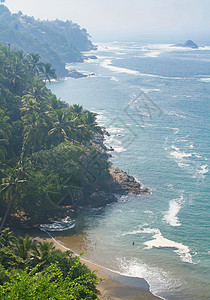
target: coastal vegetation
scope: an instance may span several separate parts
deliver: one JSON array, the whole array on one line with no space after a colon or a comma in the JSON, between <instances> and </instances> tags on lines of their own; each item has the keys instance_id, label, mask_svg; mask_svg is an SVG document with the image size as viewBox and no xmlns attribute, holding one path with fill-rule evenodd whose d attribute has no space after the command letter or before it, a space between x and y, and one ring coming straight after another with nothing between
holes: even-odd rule
<instances>
[{"instance_id":1,"label":"coastal vegetation","mask_svg":"<svg viewBox=\"0 0 210 300\"><path fill-rule=\"evenodd\" d=\"M94 136L103 137L103 129L99 127L96 121L96 114L86 110L81 106L76 104L71 106L57 98L46 86L46 81L56 77L55 71L50 64L41 62L39 54L27 54L20 50L16 51L1 45L0 50L0 179L1 183L0 188L0 216L2 220L0 229L4 228L8 215L23 221L27 221L31 224L40 224L43 215L46 221L46 215L50 210L57 209L64 205L75 207L79 201L85 203L86 198L81 196L84 190L94 190L96 185L100 183L109 172L108 156L101 153L94 144Z\"/></svg>"},{"instance_id":2,"label":"coastal vegetation","mask_svg":"<svg viewBox=\"0 0 210 300\"><path fill-rule=\"evenodd\" d=\"M83 62L83 57L81 51L88 51L96 48L90 40L90 36L84 28L82 28L77 24L69 20L65 22L57 19L53 21L45 20L38 20L33 17L25 16L22 12L14 13L12 14L5 5L1 4L0 7L0 42L5 44L14 49L21 50L28 53L38 53L42 57L42 62L47 63L49 62L56 70L58 76L63 77L69 75L65 67L65 63L74 62Z\"/></svg>"},{"instance_id":3,"label":"coastal vegetation","mask_svg":"<svg viewBox=\"0 0 210 300\"><path fill-rule=\"evenodd\" d=\"M53 244L45 241L40 242L30 239L27 234L25 238L21 237L16 238L13 233L7 228L0 232L0 291L1 299L52 299L61 300L70 299L74 300L85 299L98 299L96 285L99 281L94 273L89 270L86 265L82 264L79 258L74 256L70 251L62 252L56 249Z\"/></svg>"}]
</instances>

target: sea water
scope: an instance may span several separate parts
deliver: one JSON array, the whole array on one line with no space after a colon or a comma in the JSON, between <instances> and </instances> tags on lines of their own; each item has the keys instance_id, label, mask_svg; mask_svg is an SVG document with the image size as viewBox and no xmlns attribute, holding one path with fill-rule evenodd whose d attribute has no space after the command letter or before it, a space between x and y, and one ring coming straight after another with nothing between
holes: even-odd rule
<instances>
[{"instance_id":1,"label":"sea water","mask_svg":"<svg viewBox=\"0 0 210 300\"><path fill-rule=\"evenodd\" d=\"M98 56L97 60L90 60L81 64L71 64L67 66L92 76L76 80L71 78L48 84L52 91L59 97L70 104L77 103L98 114L98 122L107 129L110 134L105 143L114 148L111 160L114 166L120 167L132 175L146 187L150 188L153 193L137 196L126 196L119 198L118 202L101 209L92 209L82 210L74 214L75 227L65 231L65 236L76 233L85 236L85 257L103 266L129 276L143 277L147 280L153 293L167 299L210 299L210 240L209 219L210 215L209 194L210 179L209 170L210 78L210 47L206 46L196 49L172 47L166 44L121 43L113 42L99 45L98 50L90 53Z\"/></svg>"}]
</instances>

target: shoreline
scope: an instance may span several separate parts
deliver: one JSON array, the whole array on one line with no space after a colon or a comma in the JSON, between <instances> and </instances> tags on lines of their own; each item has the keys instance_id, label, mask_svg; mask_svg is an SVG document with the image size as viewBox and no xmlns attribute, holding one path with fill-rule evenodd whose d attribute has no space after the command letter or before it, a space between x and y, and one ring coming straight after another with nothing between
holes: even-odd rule
<instances>
[{"instance_id":1,"label":"shoreline","mask_svg":"<svg viewBox=\"0 0 210 300\"><path fill-rule=\"evenodd\" d=\"M98 278L103 280L98 283L97 288L100 292L99 297L100 300L118 300L122 299L129 300L161 300L161 298L152 294L149 289L149 285L145 279L141 278L127 276L111 270L99 265L84 258L80 257L81 262L88 266L91 271L95 271ZM62 251L73 251L74 255L79 256L76 252L69 248L63 245L47 232L43 231L38 231L30 233L31 238L38 241L43 241L52 242L56 248ZM24 234L28 232L25 231ZM20 233L23 234L23 232Z\"/></svg>"}]
</instances>

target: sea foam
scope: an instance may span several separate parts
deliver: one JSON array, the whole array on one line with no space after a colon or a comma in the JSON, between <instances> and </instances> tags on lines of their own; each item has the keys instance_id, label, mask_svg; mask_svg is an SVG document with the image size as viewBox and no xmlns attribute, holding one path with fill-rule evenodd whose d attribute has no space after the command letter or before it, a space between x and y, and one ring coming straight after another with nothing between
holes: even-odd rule
<instances>
[{"instance_id":1,"label":"sea foam","mask_svg":"<svg viewBox=\"0 0 210 300\"><path fill-rule=\"evenodd\" d=\"M45 231L56 232L63 231L71 229L75 227L75 222L74 224L70 217L66 217L66 218L60 221L56 221L50 224L41 224L40 226L40 230Z\"/></svg>"},{"instance_id":2,"label":"sea foam","mask_svg":"<svg viewBox=\"0 0 210 300\"><path fill-rule=\"evenodd\" d=\"M193 263L192 259L192 255L190 253L190 249L189 247L177 242L164 238L161 233L159 229L155 228L154 229L148 228L143 228L145 229L141 232L144 233L154 234L153 235L153 240L151 240L143 243L147 247L147 249L158 248L170 248L174 249L173 251L179 255L181 260L184 262L191 263Z\"/></svg>"},{"instance_id":3,"label":"sea foam","mask_svg":"<svg viewBox=\"0 0 210 300\"><path fill-rule=\"evenodd\" d=\"M117 67L112 65L112 60L110 59L105 59L101 64L102 67L109 69L112 71L119 73L125 73L135 75L139 75L139 72L137 71L125 68Z\"/></svg>"},{"instance_id":4,"label":"sea foam","mask_svg":"<svg viewBox=\"0 0 210 300\"><path fill-rule=\"evenodd\" d=\"M189 247L184 245L181 243L176 242L163 237L161 231L157 228L153 228L145 227L143 226L147 226L147 224L146 224L139 226L139 229L135 230L122 234L123 236L127 235L148 234L152 234L153 239L149 241L143 242L146 247L146 249L159 248L169 248L173 249L173 251L179 255L181 260L188 263L193 263L192 258Z\"/></svg>"},{"instance_id":5,"label":"sea foam","mask_svg":"<svg viewBox=\"0 0 210 300\"><path fill-rule=\"evenodd\" d=\"M178 279L173 276L173 278L169 271L164 271L162 268L151 266L145 263L139 259L127 259L123 257L122 258L118 258L117 261L120 271L121 274L126 276L143 278L149 283L150 287L150 291L154 294L158 296L159 294L163 300L162 295L163 295L165 291L173 290L175 286L180 286L180 284L179 279Z\"/></svg>"},{"instance_id":6,"label":"sea foam","mask_svg":"<svg viewBox=\"0 0 210 300\"><path fill-rule=\"evenodd\" d=\"M169 209L164 214L163 220L170 225L175 227L176 226L181 226L181 224L177 216L180 211L182 207L184 202L184 198L182 194L181 197L177 199L174 199L169 202Z\"/></svg>"}]
</instances>

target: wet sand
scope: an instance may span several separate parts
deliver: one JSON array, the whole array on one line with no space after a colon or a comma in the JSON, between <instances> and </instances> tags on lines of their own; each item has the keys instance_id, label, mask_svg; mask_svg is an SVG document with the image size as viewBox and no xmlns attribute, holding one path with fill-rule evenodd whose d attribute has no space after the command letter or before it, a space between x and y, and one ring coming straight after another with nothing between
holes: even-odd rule
<instances>
[{"instance_id":1,"label":"wet sand","mask_svg":"<svg viewBox=\"0 0 210 300\"><path fill-rule=\"evenodd\" d=\"M87 265L92 271L96 271L97 277L103 280L99 283L97 288L100 292L99 299L104 300L118 300L122 299L127 300L160 300L161 298L154 296L149 290L149 286L147 282L142 278L137 278L125 276L119 274L106 269L85 259L81 258L81 261ZM44 241L53 242L56 248L62 251L68 250L69 248L77 253L82 253L85 249L83 248L84 242L80 241L78 236L69 237L71 246L70 248L68 239L68 248L63 245L63 239L59 237L58 241L53 238L51 238L48 234L43 232L38 233L29 234L34 238L39 241Z\"/></svg>"}]
</instances>

